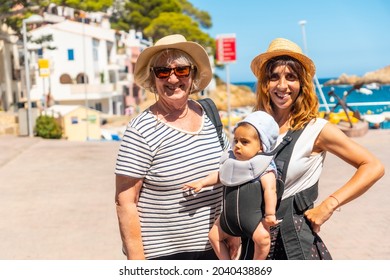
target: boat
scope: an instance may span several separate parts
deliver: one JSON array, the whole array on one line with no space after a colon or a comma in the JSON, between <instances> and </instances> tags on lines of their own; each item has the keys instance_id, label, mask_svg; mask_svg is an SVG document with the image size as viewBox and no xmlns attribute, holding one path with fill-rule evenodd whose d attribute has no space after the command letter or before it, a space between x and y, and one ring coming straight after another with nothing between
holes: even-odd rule
<instances>
[{"instance_id":1,"label":"boat","mask_svg":"<svg viewBox=\"0 0 390 280\"><path fill-rule=\"evenodd\" d=\"M357 91L362 90L362 84L356 84L351 88L345 92L342 98L336 95L333 89L327 94L332 97L338 101L331 111L326 113L323 117L338 126L347 136L352 137L357 137L365 135L368 132L369 126L368 122L363 119L359 111L354 109L347 104L347 98L352 91ZM367 94L369 90L372 94L372 90L366 89L368 91L364 91L360 93ZM339 105L342 109L338 112L335 111Z\"/></svg>"},{"instance_id":2,"label":"boat","mask_svg":"<svg viewBox=\"0 0 390 280\"><path fill-rule=\"evenodd\" d=\"M390 111L386 111L381 113L383 115L384 115L386 121L390 121Z\"/></svg>"},{"instance_id":3,"label":"boat","mask_svg":"<svg viewBox=\"0 0 390 280\"><path fill-rule=\"evenodd\" d=\"M384 114L382 113L380 114L369 114L363 115L363 119L371 124L377 125L380 124L386 120L386 118Z\"/></svg>"},{"instance_id":4,"label":"boat","mask_svg":"<svg viewBox=\"0 0 390 280\"><path fill-rule=\"evenodd\" d=\"M379 90L381 87L379 83L370 83L365 85L366 87L367 88L371 90Z\"/></svg>"},{"instance_id":5,"label":"boat","mask_svg":"<svg viewBox=\"0 0 390 280\"><path fill-rule=\"evenodd\" d=\"M370 127L373 128L380 128L382 127L382 123L386 121L386 115L383 113L379 114L367 114L362 117L366 122L368 122Z\"/></svg>"},{"instance_id":6,"label":"boat","mask_svg":"<svg viewBox=\"0 0 390 280\"><path fill-rule=\"evenodd\" d=\"M372 95L373 93L373 91L371 89L364 87L361 88L356 90L357 92L367 95Z\"/></svg>"}]
</instances>

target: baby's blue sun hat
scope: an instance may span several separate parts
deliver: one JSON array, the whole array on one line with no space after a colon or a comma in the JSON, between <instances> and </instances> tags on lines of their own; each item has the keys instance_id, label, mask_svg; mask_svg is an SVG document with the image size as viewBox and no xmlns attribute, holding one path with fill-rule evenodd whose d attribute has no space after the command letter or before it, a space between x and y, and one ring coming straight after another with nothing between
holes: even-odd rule
<instances>
[{"instance_id":1,"label":"baby's blue sun hat","mask_svg":"<svg viewBox=\"0 0 390 280\"><path fill-rule=\"evenodd\" d=\"M257 130L261 140L263 147L263 152L270 152L275 147L277 139L279 135L279 127L273 117L267 113L263 111L256 111L251 113L241 121L237 123L236 127L241 123L249 123Z\"/></svg>"}]
</instances>

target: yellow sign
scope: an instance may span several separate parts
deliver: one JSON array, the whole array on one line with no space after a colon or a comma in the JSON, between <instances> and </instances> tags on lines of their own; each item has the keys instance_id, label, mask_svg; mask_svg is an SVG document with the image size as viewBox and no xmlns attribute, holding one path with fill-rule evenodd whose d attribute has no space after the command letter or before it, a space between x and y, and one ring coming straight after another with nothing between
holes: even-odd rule
<instances>
[{"instance_id":1,"label":"yellow sign","mask_svg":"<svg viewBox=\"0 0 390 280\"><path fill-rule=\"evenodd\" d=\"M39 73L40 77L48 77L50 74L49 64L49 60L47 59L38 59Z\"/></svg>"}]
</instances>

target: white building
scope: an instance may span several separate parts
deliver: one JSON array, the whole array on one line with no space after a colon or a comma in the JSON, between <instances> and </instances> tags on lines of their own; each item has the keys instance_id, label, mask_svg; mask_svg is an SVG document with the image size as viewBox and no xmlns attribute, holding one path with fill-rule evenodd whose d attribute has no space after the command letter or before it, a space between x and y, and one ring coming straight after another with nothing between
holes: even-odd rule
<instances>
[{"instance_id":1,"label":"white building","mask_svg":"<svg viewBox=\"0 0 390 280\"><path fill-rule=\"evenodd\" d=\"M122 88L118 80L118 68L117 64L115 31L107 28L75 21L66 20L58 23L45 25L29 32L33 40L46 35L53 35L53 40L50 45L54 50L45 49L43 45L42 58L49 61L49 74L46 78L47 71L33 71L36 77L32 79L32 86L30 92L31 100L41 101L44 107L54 104L70 105L83 105L108 114L120 114L123 110L123 103ZM32 65L38 65L38 53L34 52L35 56L31 60ZM41 50L42 46L35 46ZM29 49L33 48L30 43ZM44 76L38 75L42 72Z\"/></svg>"},{"instance_id":2,"label":"white building","mask_svg":"<svg viewBox=\"0 0 390 280\"><path fill-rule=\"evenodd\" d=\"M21 79L22 79L20 70L19 53L17 43L18 38L10 28L4 24L0 26L0 110L8 111L9 110L16 110L16 104L19 100L18 98L22 95L21 90Z\"/></svg>"}]
</instances>

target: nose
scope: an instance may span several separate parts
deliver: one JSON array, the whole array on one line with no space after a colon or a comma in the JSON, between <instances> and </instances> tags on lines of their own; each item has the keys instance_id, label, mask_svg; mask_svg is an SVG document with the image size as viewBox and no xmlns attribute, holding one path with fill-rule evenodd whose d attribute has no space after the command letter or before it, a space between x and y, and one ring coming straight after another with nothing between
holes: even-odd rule
<instances>
[{"instance_id":1,"label":"nose","mask_svg":"<svg viewBox=\"0 0 390 280\"><path fill-rule=\"evenodd\" d=\"M287 88L287 80L283 77L281 77L278 82L277 87L281 89L283 89Z\"/></svg>"},{"instance_id":2,"label":"nose","mask_svg":"<svg viewBox=\"0 0 390 280\"><path fill-rule=\"evenodd\" d=\"M178 81L179 79L176 75L174 71L174 69L172 69L168 78L168 81L174 80L172 81Z\"/></svg>"}]
</instances>

